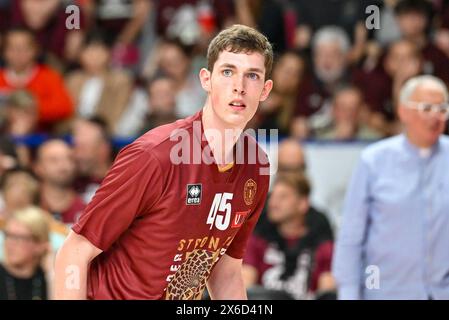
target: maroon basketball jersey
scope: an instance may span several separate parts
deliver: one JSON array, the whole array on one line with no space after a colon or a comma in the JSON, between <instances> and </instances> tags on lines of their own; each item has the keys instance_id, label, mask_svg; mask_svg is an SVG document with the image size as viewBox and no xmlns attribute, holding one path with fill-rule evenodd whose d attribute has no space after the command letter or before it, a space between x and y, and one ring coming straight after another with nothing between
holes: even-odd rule
<instances>
[{"instance_id":1,"label":"maroon basketball jersey","mask_svg":"<svg viewBox=\"0 0 449 320\"><path fill-rule=\"evenodd\" d=\"M204 137L201 121L202 111L193 116L149 131L121 151L91 202L73 229L103 251L91 264L88 275L88 299L200 299L215 263L224 253L239 260L243 257L247 241L262 211L268 190L269 176L261 174L261 168L267 169L269 165L266 155L253 138L243 133L240 138L244 140L245 162L237 161L228 171L220 172L216 164L192 163L198 152L207 150L208 145ZM179 139L172 142L172 134L178 130L187 134L190 142L180 147ZM254 150L262 156L263 161L247 161L249 150ZM187 154L190 163L173 163L173 155ZM193 130L199 126L202 130Z\"/></svg>"}]
</instances>

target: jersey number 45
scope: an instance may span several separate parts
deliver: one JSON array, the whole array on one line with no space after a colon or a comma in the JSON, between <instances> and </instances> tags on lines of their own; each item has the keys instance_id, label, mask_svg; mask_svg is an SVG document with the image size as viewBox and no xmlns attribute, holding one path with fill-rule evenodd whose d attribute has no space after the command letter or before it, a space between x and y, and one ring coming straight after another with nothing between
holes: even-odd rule
<instances>
[{"instance_id":1,"label":"jersey number 45","mask_svg":"<svg viewBox=\"0 0 449 320\"><path fill-rule=\"evenodd\" d=\"M231 212L232 210L230 201L233 197L233 193L228 193L217 193L214 198L207 220L207 225L210 225L210 231L214 226L219 230L224 231L229 227L231 218Z\"/></svg>"}]
</instances>

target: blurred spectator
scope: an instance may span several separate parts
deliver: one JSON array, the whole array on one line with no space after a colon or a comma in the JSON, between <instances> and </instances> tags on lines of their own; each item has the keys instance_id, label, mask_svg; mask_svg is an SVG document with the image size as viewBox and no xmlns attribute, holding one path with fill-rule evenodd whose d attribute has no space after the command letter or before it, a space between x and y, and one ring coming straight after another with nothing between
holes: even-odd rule
<instances>
[{"instance_id":1,"label":"blurred spectator","mask_svg":"<svg viewBox=\"0 0 449 320\"><path fill-rule=\"evenodd\" d=\"M10 13L9 15L10 7L10 0L0 0L0 48L2 47L2 43L4 34L4 31L8 29L9 25Z\"/></svg>"},{"instance_id":2,"label":"blurred spectator","mask_svg":"<svg viewBox=\"0 0 449 320\"><path fill-rule=\"evenodd\" d=\"M384 98L386 95L390 96L390 112L394 112L392 106L396 105L399 94L399 92L405 81L424 72L422 57L418 47L413 43L407 40L400 40L391 44L387 52L387 54L384 60L383 67L389 79L384 79L387 85L390 85L391 87L388 93L384 93Z\"/></svg>"},{"instance_id":3,"label":"blurred spectator","mask_svg":"<svg viewBox=\"0 0 449 320\"><path fill-rule=\"evenodd\" d=\"M19 166L20 164L19 158L16 146L12 140L7 136L1 135L0 138L0 182L2 178L4 173L4 172ZM0 209L4 206L0 204ZM2 202L1 196L0 198L0 203Z\"/></svg>"},{"instance_id":4,"label":"blurred spectator","mask_svg":"<svg viewBox=\"0 0 449 320\"><path fill-rule=\"evenodd\" d=\"M89 16L90 24L96 28L100 28L104 30L107 35L107 42L112 44L115 43L122 43L126 44L133 43L138 35L141 27L146 19L151 8L151 1L137 0L117 0L113 1L101 0L86 0L81 4L91 16Z\"/></svg>"},{"instance_id":5,"label":"blurred spectator","mask_svg":"<svg viewBox=\"0 0 449 320\"><path fill-rule=\"evenodd\" d=\"M433 13L432 5L429 1L423 0L400 0L396 6L395 9L396 18L403 38L413 42L420 50L424 59L423 66L424 73L428 74L432 74L440 78L447 83L449 83L449 58L437 47L430 41L429 33L430 31Z\"/></svg>"},{"instance_id":6,"label":"blurred spectator","mask_svg":"<svg viewBox=\"0 0 449 320\"><path fill-rule=\"evenodd\" d=\"M292 173L305 172L306 166L304 151L300 143L296 139L292 138L288 138L281 141L278 148L278 173Z\"/></svg>"},{"instance_id":7,"label":"blurred spectator","mask_svg":"<svg viewBox=\"0 0 449 320\"><path fill-rule=\"evenodd\" d=\"M45 258L49 252L49 224L45 213L35 208L26 208L15 212L12 216L8 218L3 229L4 237L4 252L5 258L0 265L0 300L45 300L49 298L48 278L46 273Z\"/></svg>"},{"instance_id":8,"label":"blurred spectator","mask_svg":"<svg viewBox=\"0 0 449 320\"><path fill-rule=\"evenodd\" d=\"M406 80L421 73L422 73L422 58L420 52L415 44L407 40L398 40L390 45L387 49L386 53L378 67L371 71L358 70L354 77L356 83L362 90L366 99L367 104L371 112L369 119L369 123L371 127L387 135L396 134L397 129L395 123L396 115L393 107L397 102L400 89Z\"/></svg>"},{"instance_id":9,"label":"blurred spectator","mask_svg":"<svg viewBox=\"0 0 449 320\"><path fill-rule=\"evenodd\" d=\"M37 205L40 200L40 186L37 177L29 170L16 167L5 172L4 173L0 182L1 193L3 204L3 206L0 211L0 227L8 217L14 212L28 207ZM51 240L57 245L62 245L63 239L58 238L58 234L63 236L67 235L68 231L66 227L51 217L50 222L50 227L52 232L56 233L55 238Z\"/></svg>"},{"instance_id":10,"label":"blurred spectator","mask_svg":"<svg viewBox=\"0 0 449 320\"><path fill-rule=\"evenodd\" d=\"M273 50L277 53L281 53L285 51L287 46L286 42L285 29L284 12L283 8L279 2L275 0L234 0L234 4L237 18L239 23L250 26L257 29L264 34L273 45Z\"/></svg>"},{"instance_id":11,"label":"blurred spectator","mask_svg":"<svg viewBox=\"0 0 449 320\"><path fill-rule=\"evenodd\" d=\"M140 134L143 134L152 129L161 125L167 124L175 121L177 118L175 114L176 103L175 88L175 84L173 80L166 76L158 76L149 82L148 86L149 104L149 111Z\"/></svg>"},{"instance_id":12,"label":"blurred spectator","mask_svg":"<svg viewBox=\"0 0 449 320\"><path fill-rule=\"evenodd\" d=\"M331 105L329 99L334 93L336 89L350 82L350 76L348 68L347 57L350 47L349 39L343 29L335 26L327 26L317 31L314 36L312 45L313 57L313 69L312 73L307 75L304 80L300 85L295 117L292 126L292 134L296 137L301 138L305 138L309 135L311 131L322 128L329 124L331 120Z\"/></svg>"},{"instance_id":13,"label":"blurred spectator","mask_svg":"<svg viewBox=\"0 0 449 320\"><path fill-rule=\"evenodd\" d=\"M143 26L148 18L152 6L152 2L148 0L118 0L114 1L104 0L87 0L83 5L89 7L87 11L92 15L90 17L91 23L95 28L103 30L107 36L106 42L112 46L111 57L113 66L118 67L129 67L138 62L139 56L139 52L136 43Z\"/></svg>"},{"instance_id":14,"label":"blurred spectator","mask_svg":"<svg viewBox=\"0 0 449 320\"><path fill-rule=\"evenodd\" d=\"M136 85L133 91L128 104L120 118L119 122L116 124L115 129L112 133L117 137L122 137L127 138L137 136L140 132L140 130L144 124L148 111L149 102L146 88Z\"/></svg>"},{"instance_id":15,"label":"blurred spectator","mask_svg":"<svg viewBox=\"0 0 449 320\"><path fill-rule=\"evenodd\" d=\"M448 58L449 56L449 1L443 1L444 5L441 8L441 15L440 19L441 23L435 32L435 43L437 47L445 53Z\"/></svg>"},{"instance_id":16,"label":"blurred spectator","mask_svg":"<svg viewBox=\"0 0 449 320\"><path fill-rule=\"evenodd\" d=\"M395 18L394 8L400 0L382 0L381 3L380 16L381 18L379 22L380 24L380 28L374 31L374 37L377 43L382 46L387 46L393 42L400 39L401 35L398 24Z\"/></svg>"},{"instance_id":17,"label":"blurred spectator","mask_svg":"<svg viewBox=\"0 0 449 320\"><path fill-rule=\"evenodd\" d=\"M40 203L41 207L51 213L55 219L63 222L67 224L75 223L85 206L83 201L73 188L73 184L75 176L75 163L72 150L66 142L56 139L46 141L38 147L34 170L41 182L40 195Z\"/></svg>"},{"instance_id":18,"label":"blurred spectator","mask_svg":"<svg viewBox=\"0 0 449 320\"><path fill-rule=\"evenodd\" d=\"M277 174L305 174L307 171L307 166L305 150L299 141L294 138L290 137L284 139L279 143L278 150L278 157ZM314 206L310 204L309 212L306 216L307 222L309 224L314 224L316 228L322 230L321 233L325 234L332 235L332 231L326 214L317 210ZM257 229L266 223L266 213L264 211L260 219L260 223L257 225ZM275 180L275 176L273 180L271 178L270 191Z\"/></svg>"},{"instance_id":19,"label":"blurred spectator","mask_svg":"<svg viewBox=\"0 0 449 320\"><path fill-rule=\"evenodd\" d=\"M362 116L366 108L362 93L355 87L350 86L337 90L332 101L332 123L325 128L317 132L314 137L319 139L330 140L374 140L383 137L379 133L373 130L364 124Z\"/></svg>"},{"instance_id":20,"label":"blurred spectator","mask_svg":"<svg viewBox=\"0 0 449 320\"><path fill-rule=\"evenodd\" d=\"M176 115L181 118L192 115L200 109L203 104L206 97L205 93L198 80L198 75L192 68L191 53L187 47L183 45L177 40L165 40L160 47L158 56L160 60L158 64L161 71L173 79L175 83L176 101Z\"/></svg>"},{"instance_id":21,"label":"blurred spectator","mask_svg":"<svg viewBox=\"0 0 449 320\"><path fill-rule=\"evenodd\" d=\"M449 58L449 28L441 28L436 32L435 39L435 43L438 48L443 52L445 53L448 58ZM448 18L449 20L449 15Z\"/></svg>"},{"instance_id":22,"label":"blurred spectator","mask_svg":"<svg viewBox=\"0 0 449 320\"><path fill-rule=\"evenodd\" d=\"M21 168L15 168L9 170L4 173L0 184L3 206L0 211L0 229L11 215L18 210L21 210L38 205L40 198L40 187L39 182L32 172ZM53 249L54 253L61 247L63 242L69 231L65 225L55 220L50 214L46 212L49 220L51 234L50 235L51 245ZM0 234L0 261L3 256L3 238Z\"/></svg>"},{"instance_id":23,"label":"blurred spectator","mask_svg":"<svg viewBox=\"0 0 449 320\"><path fill-rule=\"evenodd\" d=\"M75 190L81 194L85 203L89 202L112 164L112 148L109 136L105 122L98 118L90 119L79 119L74 123L72 135L73 135L73 142L74 152L77 170L77 178L75 181Z\"/></svg>"},{"instance_id":24,"label":"blurred spectator","mask_svg":"<svg viewBox=\"0 0 449 320\"><path fill-rule=\"evenodd\" d=\"M5 40L4 55L6 64L5 68L0 68L0 94L7 95L13 91L19 89L25 89L32 93L37 100L38 104L39 124L44 128L59 121L71 116L73 109L73 104L64 86L62 78L54 71L44 65L39 65L36 61L36 56L38 49L35 39L32 33L25 29L13 29L7 32Z\"/></svg>"},{"instance_id":25,"label":"blurred spectator","mask_svg":"<svg viewBox=\"0 0 449 320\"><path fill-rule=\"evenodd\" d=\"M310 210L309 202L310 184L302 174L278 174L269 198L267 215L269 222L250 238L243 262L243 272L245 284L249 287L256 284L261 284L268 289L283 290L290 294L296 299L307 299L312 297L315 293L323 291L330 291L334 289L332 280L325 282L319 279L325 274L329 274L332 254L332 238L329 225L327 230L321 228L321 224L314 223L316 217L309 217L317 213ZM319 282L324 287L318 287Z\"/></svg>"},{"instance_id":26,"label":"blurred spectator","mask_svg":"<svg viewBox=\"0 0 449 320\"><path fill-rule=\"evenodd\" d=\"M267 100L261 103L257 115L258 128L267 129L278 129L280 135L288 135L290 128L290 123L295 110L298 92L303 76L305 68L305 63L302 57L294 51L288 51L279 57L274 66L272 79L275 84Z\"/></svg>"},{"instance_id":27,"label":"blurred spectator","mask_svg":"<svg viewBox=\"0 0 449 320\"><path fill-rule=\"evenodd\" d=\"M201 36L213 34L227 25L232 24L233 20L234 12L233 0L174 0L154 1L156 8L156 28L157 34L163 37L176 38L180 39L183 44L188 45L192 45L199 41Z\"/></svg>"},{"instance_id":28,"label":"blurred spectator","mask_svg":"<svg viewBox=\"0 0 449 320\"><path fill-rule=\"evenodd\" d=\"M11 145L10 150L14 148L14 165L9 165L11 158L7 158L7 168L12 168L16 166L29 167L31 160L31 150L25 141L30 138L35 134L39 133L38 123L37 104L35 97L28 90L19 89L4 97L5 99L4 103L0 103L0 116L1 120L0 129L3 134L12 138L10 141L7 137L1 141L1 144L5 143ZM3 170L0 168L0 178ZM0 149L4 147L3 144Z\"/></svg>"},{"instance_id":29,"label":"blurred spectator","mask_svg":"<svg viewBox=\"0 0 449 320\"><path fill-rule=\"evenodd\" d=\"M26 90L16 90L9 95L6 101L5 108L4 107L5 117L3 127L3 132L10 135L17 136L21 136L33 134L37 131L38 119L37 108L37 104L36 100L32 94Z\"/></svg>"},{"instance_id":30,"label":"blurred spectator","mask_svg":"<svg viewBox=\"0 0 449 320\"><path fill-rule=\"evenodd\" d=\"M84 34L83 26L84 18L80 11L80 25L78 29L69 29L65 26L68 15L65 11L66 6L64 5L65 1L57 0L11 0L10 25L13 27L24 27L30 29L36 36L37 42L41 48L60 60L59 62L70 64L75 62L77 58Z\"/></svg>"},{"instance_id":31,"label":"blurred spectator","mask_svg":"<svg viewBox=\"0 0 449 320\"><path fill-rule=\"evenodd\" d=\"M407 81L401 90L398 108L398 115L405 128L404 134L387 139L370 146L362 153L360 162L353 175L346 198L342 224L336 247L333 269L333 273L337 281L339 299L449 299L449 294L447 278L449 273L449 252L447 248L449 237L447 230L449 223L449 199L447 195L449 191L449 138L441 135L445 127L445 123L449 116L448 93L447 89L442 81L432 76L418 76Z\"/></svg>"},{"instance_id":32,"label":"blurred spectator","mask_svg":"<svg viewBox=\"0 0 449 320\"><path fill-rule=\"evenodd\" d=\"M276 174L284 175L285 174L305 174L307 169L306 158L305 152L302 146L297 139L289 137L281 141L278 148L278 170ZM316 209L314 206L310 205L309 212L306 216L307 222L309 224L314 224L315 228L321 230L321 233L332 236L332 231L328 220L325 214ZM260 223L256 227L263 226L266 221L266 214L264 213L260 219ZM274 177L273 181L272 185L276 179Z\"/></svg>"},{"instance_id":33,"label":"blurred spectator","mask_svg":"<svg viewBox=\"0 0 449 320\"><path fill-rule=\"evenodd\" d=\"M297 25L295 44L297 48L305 48L309 47L312 36L318 30L327 25L335 25L340 27L351 37L356 34L356 27L360 31L364 24L366 7L371 4L379 4L379 1L365 0L347 0L343 1L325 0L317 0L313 1L305 0L290 0L296 9Z\"/></svg>"},{"instance_id":34,"label":"blurred spectator","mask_svg":"<svg viewBox=\"0 0 449 320\"><path fill-rule=\"evenodd\" d=\"M88 37L81 51L80 58L82 69L68 74L66 78L66 83L76 106L76 111L79 116L86 118L98 116L104 119L107 122L109 131L115 131L116 126L125 110L130 99L133 87L133 79L126 73L118 69L111 68L109 64L111 52L104 39L102 34L98 33L92 33Z\"/></svg>"},{"instance_id":35,"label":"blurred spectator","mask_svg":"<svg viewBox=\"0 0 449 320\"><path fill-rule=\"evenodd\" d=\"M1 183L1 190L4 206L0 212L0 221L3 221L15 211L25 208L32 205L37 205L39 201L39 182L32 172L25 169L14 168L4 172Z\"/></svg>"}]
</instances>

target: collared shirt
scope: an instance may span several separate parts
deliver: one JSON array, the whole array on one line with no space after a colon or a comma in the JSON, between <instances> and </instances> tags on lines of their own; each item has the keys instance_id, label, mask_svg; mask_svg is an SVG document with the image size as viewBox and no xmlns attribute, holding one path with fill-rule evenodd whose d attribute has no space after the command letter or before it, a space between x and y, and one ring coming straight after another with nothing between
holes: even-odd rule
<instances>
[{"instance_id":1,"label":"collared shirt","mask_svg":"<svg viewBox=\"0 0 449 320\"><path fill-rule=\"evenodd\" d=\"M341 229L337 241L333 264L333 272L339 287L339 299L449 299L449 137L441 136L438 141L430 150L424 151L412 145L404 134L375 143L363 151L358 167L355 171L346 196Z\"/></svg>"}]
</instances>

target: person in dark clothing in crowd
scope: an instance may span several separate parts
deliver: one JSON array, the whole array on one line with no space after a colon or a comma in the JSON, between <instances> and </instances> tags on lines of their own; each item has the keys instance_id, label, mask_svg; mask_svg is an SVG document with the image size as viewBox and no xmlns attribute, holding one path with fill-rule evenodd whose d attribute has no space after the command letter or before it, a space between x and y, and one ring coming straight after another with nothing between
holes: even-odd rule
<instances>
[{"instance_id":1,"label":"person in dark clothing in crowd","mask_svg":"<svg viewBox=\"0 0 449 320\"><path fill-rule=\"evenodd\" d=\"M395 14L397 22L403 38L413 42L421 52L423 59L423 73L427 74L431 74L443 80L446 84L449 83L449 57L434 44L430 40L429 34L431 30L431 25L434 12L432 5L429 1L423 0L400 0L395 8Z\"/></svg>"},{"instance_id":2,"label":"person in dark clothing in crowd","mask_svg":"<svg viewBox=\"0 0 449 320\"><path fill-rule=\"evenodd\" d=\"M284 290L296 299L309 299L333 290L333 281L330 271L332 256L332 232L329 224L324 216L310 207L309 202L310 185L305 176L299 173L284 173L277 176L268 202L267 219L258 225L255 233L250 239L244 259L244 279L248 288L258 284L268 289L279 290Z\"/></svg>"},{"instance_id":3,"label":"person in dark clothing in crowd","mask_svg":"<svg viewBox=\"0 0 449 320\"><path fill-rule=\"evenodd\" d=\"M4 234L4 243L5 259L0 265L0 300L44 300L48 298L48 289L45 271L42 267L44 258L48 252L49 244L49 224L47 218L43 212L36 208L26 208L17 211L7 219L4 228L0 228Z\"/></svg>"}]
</instances>

